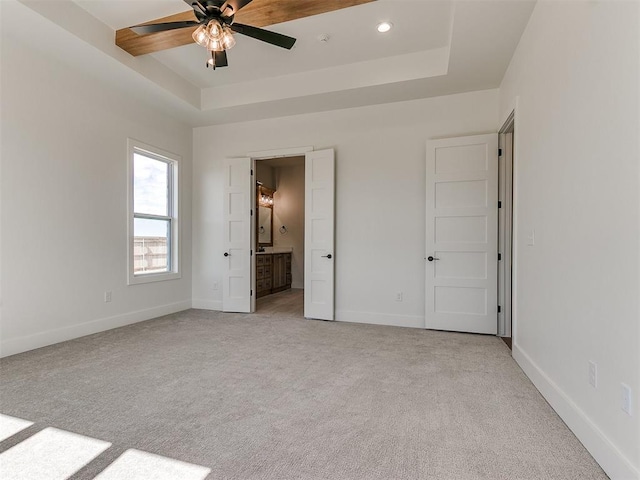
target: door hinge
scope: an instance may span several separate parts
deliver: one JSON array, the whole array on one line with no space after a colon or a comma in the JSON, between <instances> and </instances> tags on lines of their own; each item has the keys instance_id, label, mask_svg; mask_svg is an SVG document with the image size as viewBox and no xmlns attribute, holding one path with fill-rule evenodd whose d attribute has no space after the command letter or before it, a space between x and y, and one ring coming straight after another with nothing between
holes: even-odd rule
<instances>
[{"instance_id":1,"label":"door hinge","mask_svg":"<svg viewBox=\"0 0 640 480\"><path fill-rule=\"evenodd\" d=\"M253 290L250 290L250 296L253 296Z\"/></svg>"},{"instance_id":2,"label":"door hinge","mask_svg":"<svg viewBox=\"0 0 640 480\"><path fill-rule=\"evenodd\" d=\"M500 201L498 201L498 208L502 208L502 202Z\"/></svg>"},{"instance_id":3,"label":"door hinge","mask_svg":"<svg viewBox=\"0 0 640 480\"><path fill-rule=\"evenodd\" d=\"M498 155L501 156L503 155L502 150L500 147L498 150Z\"/></svg>"},{"instance_id":4,"label":"door hinge","mask_svg":"<svg viewBox=\"0 0 640 480\"><path fill-rule=\"evenodd\" d=\"M251 174L253 177L254 173L253 169L251 169L251 170Z\"/></svg>"},{"instance_id":5,"label":"door hinge","mask_svg":"<svg viewBox=\"0 0 640 480\"><path fill-rule=\"evenodd\" d=\"M498 260L501 261L502 259L502 254L500 253L498 253Z\"/></svg>"},{"instance_id":6,"label":"door hinge","mask_svg":"<svg viewBox=\"0 0 640 480\"><path fill-rule=\"evenodd\" d=\"M251 249L250 251L250 256L254 255L253 254L253 252Z\"/></svg>"},{"instance_id":7,"label":"door hinge","mask_svg":"<svg viewBox=\"0 0 640 480\"><path fill-rule=\"evenodd\" d=\"M253 210L251 208L250 212L250 215L253 216Z\"/></svg>"},{"instance_id":8,"label":"door hinge","mask_svg":"<svg viewBox=\"0 0 640 480\"><path fill-rule=\"evenodd\" d=\"M501 313L501 306L498 305L497 309L498 307L498 313Z\"/></svg>"}]
</instances>

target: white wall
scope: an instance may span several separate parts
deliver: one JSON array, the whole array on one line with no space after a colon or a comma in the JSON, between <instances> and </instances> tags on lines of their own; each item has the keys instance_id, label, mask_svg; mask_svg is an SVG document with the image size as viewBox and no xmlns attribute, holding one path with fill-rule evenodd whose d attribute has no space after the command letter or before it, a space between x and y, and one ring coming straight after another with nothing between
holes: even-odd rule
<instances>
[{"instance_id":1,"label":"white wall","mask_svg":"<svg viewBox=\"0 0 640 480\"><path fill-rule=\"evenodd\" d=\"M271 166L267 165L265 161L258 161L256 164L256 176L255 174L256 181L260 182L266 187L270 189L275 190L276 186L274 172L274 170Z\"/></svg>"},{"instance_id":2,"label":"white wall","mask_svg":"<svg viewBox=\"0 0 640 480\"><path fill-rule=\"evenodd\" d=\"M2 41L1 185L2 231L1 247L2 323L0 331L2 354L7 355L190 307L191 289L191 160L192 136L190 128L104 84L100 78L74 69L63 62L33 50L3 30ZM180 214L183 279L127 287L127 136L180 155ZM108 290L113 292L112 303L104 303L104 293Z\"/></svg>"},{"instance_id":3,"label":"white wall","mask_svg":"<svg viewBox=\"0 0 640 480\"><path fill-rule=\"evenodd\" d=\"M292 248L292 288L304 288L304 233L305 193L305 171L304 158L300 158L298 165L275 168L276 189L273 212L274 216L273 233L274 248ZM284 235L280 230L281 226L287 226Z\"/></svg>"},{"instance_id":4,"label":"white wall","mask_svg":"<svg viewBox=\"0 0 640 480\"><path fill-rule=\"evenodd\" d=\"M517 259L514 356L539 389L613 479L637 478L640 465L640 397L639 220L639 56L638 2L538 2L499 91L501 118L505 118L517 100L515 135L516 163L516 237ZM632 387L634 396L634 417L627 416L621 409L621 381ZM588 360L598 363L598 389L588 384ZM527 246L527 235L535 229L535 246Z\"/></svg>"},{"instance_id":5,"label":"white wall","mask_svg":"<svg viewBox=\"0 0 640 480\"><path fill-rule=\"evenodd\" d=\"M425 181L425 143L428 138L473 134L497 130L497 90L490 90L421 100L228 125L195 128L194 133L194 233L193 307L221 309L221 290L214 289L222 283L222 200L223 172L220 163L224 157L242 156L250 152L312 145L315 149L336 148L336 315L338 319L420 327L424 325ZM395 302L397 291L404 291L404 302Z\"/></svg>"}]
</instances>

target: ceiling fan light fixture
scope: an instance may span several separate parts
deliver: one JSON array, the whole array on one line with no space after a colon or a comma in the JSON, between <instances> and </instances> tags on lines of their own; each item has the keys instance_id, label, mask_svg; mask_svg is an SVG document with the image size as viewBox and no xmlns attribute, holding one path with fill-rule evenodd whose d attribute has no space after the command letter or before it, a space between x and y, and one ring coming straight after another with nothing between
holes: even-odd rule
<instances>
[{"instance_id":1,"label":"ceiling fan light fixture","mask_svg":"<svg viewBox=\"0 0 640 480\"><path fill-rule=\"evenodd\" d=\"M235 44L235 40L229 27L221 24L219 20L213 19L206 25L201 25L196 29L192 35L193 40L199 45L210 51L220 51L232 48Z\"/></svg>"},{"instance_id":2,"label":"ceiling fan light fixture","mask_svg":"<svg viewBox=\"0 0 640 480\"><path fill-rule=\"evenodd\" d=\"M206 28L207 33L211 39L218 39L218 40L222 37L223 33L223 27L217 19L212 19L208 24Z\"/></svg>"},{"instance_id":3,"label":"ceiling fan light fixture","mask_svg":"<svg viewBox=\"0 0 640 480\"><path fill-rule=\"evenodd\" d=\"M223 46L225 50L229 50L235 46L236 42L234 35L232 33L231 29L227 26L225 26L223 30L222 43Z\"/></svg>"},{"instance_id":4,"label":"ceiling fan light fixture","mask_svg":"<svg viewBox=\"0 0 640 480\"><path fill-rule=\"evenodd\" d=\"M386 33L390 31L393 26L393 24L389 22L382 22L378 24L376 28L379 33Z\"/></svg>"},{"instance_id":5,"label":"ceiling fan light fixture","mask_svg":"<svg viewBox=\"0 0 640 480\"><path fill-rule=\"evenodd\" d=\"M206 47L208 39L208 37L205 26L204 25L200 25L194 32L192 35L193 40L199 45L205 47Z\"/></svg>"},{"instance_id":6,"label":"ceiling fan light fixture","mask_svg":"<svg viewBox=\"0 0 640 480\"><path fill-rule=\"evenodd\" d=\"M214 39L210 39L207 44L206 46L207 50L212 51L222 51L225 49L224 48L221 41L219 40Z\"/></svg>"}]
</instances>

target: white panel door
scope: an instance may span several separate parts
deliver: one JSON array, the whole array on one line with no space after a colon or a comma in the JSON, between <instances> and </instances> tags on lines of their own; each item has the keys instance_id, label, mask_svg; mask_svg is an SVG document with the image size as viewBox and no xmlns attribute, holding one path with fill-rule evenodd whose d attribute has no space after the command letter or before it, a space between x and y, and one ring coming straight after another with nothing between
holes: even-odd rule
<instances>
[{"instance_id":1,"label":"white panel door","mask_svg":"<svg viewBox=\"0 0 640 480\"><path fill-rule=\"evenodd\" d=\"M223 295L223 312L240 312L249 313L251 309L251 266L252 198L252 183L251 170L252 162L250 158L234 158L225 160L224 205L223 227L224 233L223 252L219 253L224 256Z\"/></svg>"},{"instance_id":2,"label":"white panel door","mask_svg":"<svg viewBox=\"0 0 640 480\"><path fill-rule=\"evenodd\" d=\"M426 208L426 299L425 320L426 328L431 329L490 334L497 334L497 261L498 175L498 134L490 134L429 141L427 145Z\"/></svg>"},{"instance_id":3,"label":"white panel door","mask_svg":"<svg viewBox=\"0 0 640 480\"><path fill-rule=\"evenodd\" d=\"M334 320L334 227L335 217L334 208L335 158L333 149L307 153L305 164L305 234L304 317L309 318L327 320Z\"/></svg>"}]
</instances>

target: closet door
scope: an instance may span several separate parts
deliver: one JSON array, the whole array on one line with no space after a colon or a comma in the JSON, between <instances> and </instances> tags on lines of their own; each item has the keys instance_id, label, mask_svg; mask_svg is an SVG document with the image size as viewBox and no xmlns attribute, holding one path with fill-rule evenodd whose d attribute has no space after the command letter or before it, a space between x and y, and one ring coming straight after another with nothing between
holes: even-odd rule
<instances>
[{"instance_id":1,"label":"closet door","mask_svg":"<svg viewBox=\"0 0 640 480\"><path fill-rule=\"evenodd\" d=\"M305 262L304 317L309 318L328 320L334 320L334 245L335 213L334 209L335 181L335 164L334 149L306 153L305 165Z\"/></svg>"},{"instance_id":2,"label":"closet door","mask_svg":"<svg viewBox=\"0 0 640 480\"><path fill-rule=\"evenodd\" d=\"M490 334L497 334L497 301L498 167L498 143L497 134L490 134L430 141L427 145L426 180L426 290L425 327L431 329Z\"/></svg>"}]
</instances>

